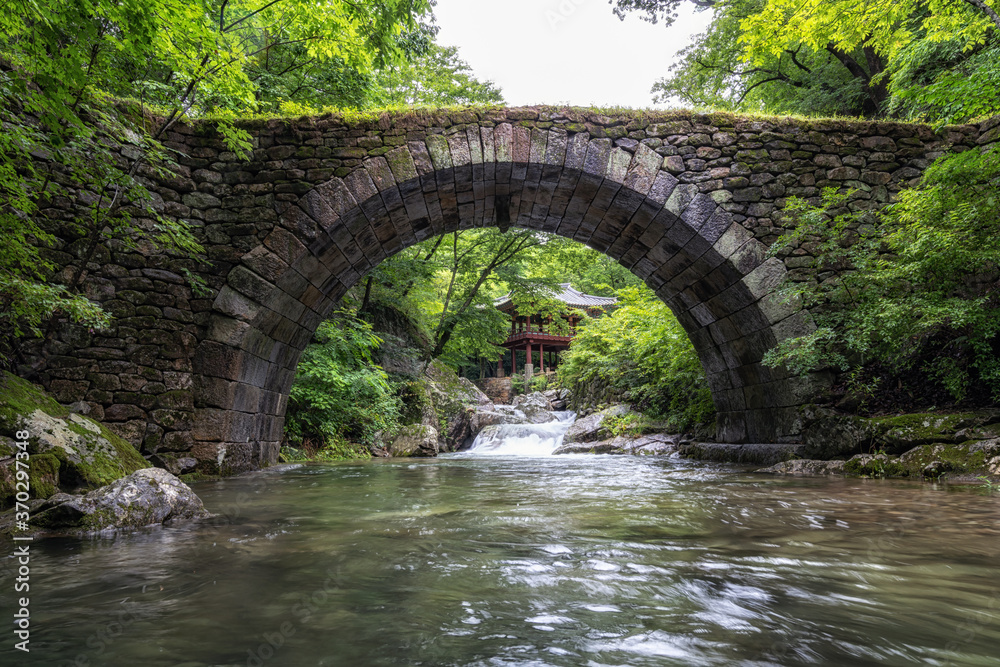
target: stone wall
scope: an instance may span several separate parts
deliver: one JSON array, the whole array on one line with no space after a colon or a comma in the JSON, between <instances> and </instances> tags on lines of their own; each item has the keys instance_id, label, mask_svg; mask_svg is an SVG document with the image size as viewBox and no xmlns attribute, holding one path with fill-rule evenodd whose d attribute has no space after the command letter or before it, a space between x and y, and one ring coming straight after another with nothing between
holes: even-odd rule
<instances>
[{"instance_id":1,"label":"stone wall","mask_svg":"<svg viewBox=\"0 0 1000 667\"><path fill-rule=\"evenodd\" d=\"M514 392L511 378L507 377L503 378L487 378L479 380L474 383L479 387L494 404L510 405L512 401Z\"/></svg>"},{"instance_id":2,"label":"stone wall","mask_svg":"<svg viewBox=\"0 0 1000 667\"><path fill-rule=\"evenodd\" d=\"M112 329L100 333L68 326L20 372L41 381L62 403L80 402L146 453L191 452L205 472L249 470L276 460L287 397L302 348L344 293L379 262L418 241L461 228L511 223L576 239L610 255L640 277L674 310L700 354L719 414L719 437L731 441L794 441L802 437L798 408L824 390L828 377L793 378L758 362L778 340L810 331L811 317L775 299L772 292L790 270L804 272L810 248L801 246L783 258L768 258L767 249L782 230L780 210L788 196L816 197L825 186L857 189L849 205L858 209L881 207L944 151L968 149L998 140L1000 121L942 129L895 123L744 118L721 114L625 112L611 116L579 109L524 108L400 114L349 122L333 116L247 123L256 149L248 162L228 151L209 125L176 126L165 142L180 155L172 176L145 175L155 208L165 217L189 221L206 247L207 262L197 264L109 241L86 266L85 292L116 316ZM48 257L65 267L80 259L83 243L69 239ZM208 293L194 294L184 275L189 269L206 281ZM44 213L59 220L73 202L57 201Z\"/></svg>"}]
</instances>

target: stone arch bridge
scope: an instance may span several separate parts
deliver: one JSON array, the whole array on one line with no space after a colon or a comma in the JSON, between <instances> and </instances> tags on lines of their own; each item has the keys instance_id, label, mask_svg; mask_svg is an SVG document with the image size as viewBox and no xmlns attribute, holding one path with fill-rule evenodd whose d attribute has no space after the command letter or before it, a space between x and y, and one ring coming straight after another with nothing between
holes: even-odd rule
<instances>
[{"instance_id":1,"label":"stone arch bridge","mask_svg":"<svg viewBox=\"0 0 1000 667\"><path fill-rule=\"evenodd\" d=\"M240 472L276 461L287 399L299 356L319 324L347 290L384 259L424 239L462 228L515 225L569 237L609 255L642 279L673 309L700 354L718 413L718 438L728 442L795 442L803 436L800 409L829 387L824 377L795 378L760 363L763 354L783 338L810 331L811 317L774 297L774 289L788 275L811 281L807 247L782 258L768 257L768 248L779 233L780 209L788 196L813 197L826 185L856 189L852 207L879 208L943 151L973 148L997 140L998 122L934 131L925 126L889 123L763 119L681 112L597 112L578 109L514 108L391 114L352 123L333 116L247 123L255 148L249 162L235 157L208 126L177 126L165 142L181 156L172 177L150 177L148 185L160 214L194 223L208 252L209 266L114 246L103 247L88 267L86 287L116 318L112 331L93 333L70 326L32 372L63 402L84 401L114 429L148 453L194 455L204 471ZM192 267L209 283L211 294L193 295L181 273ZM68 263L74 249L70 246L54 258Z\"/></svg>"}]
</instances>

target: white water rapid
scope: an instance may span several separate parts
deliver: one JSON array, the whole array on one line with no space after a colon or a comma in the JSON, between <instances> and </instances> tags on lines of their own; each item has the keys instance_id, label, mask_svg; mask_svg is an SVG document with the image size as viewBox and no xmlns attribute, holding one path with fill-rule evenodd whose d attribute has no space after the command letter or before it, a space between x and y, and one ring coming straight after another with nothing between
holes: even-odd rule
<instances>
[{"instance_id":1,"label":"white water rapid","mask_svg":"<svg viewBox=\"0 0 1000 667\"><path fill-rule=\"evenodd\" d=\"M540 424L525 423L488 426L479 433L466 454L474 456L549 456L562 445L564 436L575 420L576 413L569 411L557 411L551 413L557 420Z\"/></svg>"}]
</instances>

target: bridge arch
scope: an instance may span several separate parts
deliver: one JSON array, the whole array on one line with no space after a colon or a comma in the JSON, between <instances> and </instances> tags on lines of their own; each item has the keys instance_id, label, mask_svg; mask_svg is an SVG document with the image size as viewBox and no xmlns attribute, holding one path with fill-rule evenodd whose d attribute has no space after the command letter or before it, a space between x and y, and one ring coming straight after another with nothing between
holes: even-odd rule
<instances>
[{"instance_id":1,"label":"bridge arch","mask_svg":"<svg viewBox=\"0 0 1000 667\"><path fill-rule=\"evenodd\" d=\"M196 386L195 449L201 458L274 460L280 439L285 406L299 356L316 328L347 290L384 259L424 239L464 228L512 225L570 237L610 256L647 283L674 312L692 340L705 369L718 414L719 437L726 442L776 442L796 437L796 408L815 393L818 378L794 378L760 363L762 355L784 337L808 332L812 319L774 297L774 290L787 272L781 260L767 257L767 248L710 194L664 170L664 157L645 144L618 146L609 138L501 123L489 128L473 124L456 133L409 141L379 156L367 157L347 173L318 184L294 201L282 201L278 207L281 224L232 269L215 302L206 338L199 345L194 362L202 377Z\"/></svg>"}]
</instances>

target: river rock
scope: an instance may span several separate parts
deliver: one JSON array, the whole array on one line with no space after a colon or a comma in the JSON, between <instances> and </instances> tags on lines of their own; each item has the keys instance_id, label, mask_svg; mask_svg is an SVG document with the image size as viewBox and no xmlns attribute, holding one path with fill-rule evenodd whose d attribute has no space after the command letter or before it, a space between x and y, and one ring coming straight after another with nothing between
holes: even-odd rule
<instances>
[{"instance_id":1,"label":"river rock","mask_svg":"<svg viewBox=\"0 0 1000 667\"><path fill-rule=\"evenodd\" d=\"M908 476L909 471L904 461L901 461L899 457L891 456L884 453L875 454L860 454L853 457L845 463L845 473L874 477Z\"/></svg>"},{"instance_id":2,"label":"river rock","mask_svg":"<svg viewBox=\"0 0 1000 667\"><path fill-rule=\"evenodd\" d=\"M747 464L761 466L768 466L788 460L804 458L805 446L800 444L772 443L750 443L742 444L691 442L679 443L678 451L681 456L702 460Z\"/></svg>"},{"instance_id":3,"label":"river rock","mask_svg":"<svg viewBox=\"0 0 1000 667\"><path fill-rule=\"evenodd\" d=\"M540 392L535 392L528 394L520 395L514 398L512 405L523 410L528 406L533 406L547 411L552 410L551 402L546 393Z\"/></svg>"},{"instance_id":4,"label":"river rock","mask_svg":"<svg viewBox=\"0 0 1000 667\"><path fill-rule=\"evenodd\" d=\"M989 460L987 464L988 473L994 476L1000 476L1000 455Z\"/></svg>"},{"instance_id":5,"label":"river rock","mask_svg":"<svg viewBox=\"0 0 1000 667\"><path fill-rule=\"evenodd\" d=\"M568 430L564 439L564 444L596 442L609 439L611 433L604 425L605 419L622 416L630 412L630 407L623 405L617 405L577 420Z\"/></svg>"},{"instance_id":6,"label":"river rock","mask_svg":"<svg viewBox=\"0 0 1000 667\"><path fill-rule=\"evenodd\" d=\"M487 396L466 378L460 377L452 370L442 364L435 362L429 365L425 373L425 383L440 424L443 421L444 429L438 433L440 451L455 451L468 444L474 436L471 423L472 416L477 412L494 411L494 405Z\"/></svg>"},{"instance_id":7,"label":"river rock","mask_svg":"<svg viewBox=\"0 0 1000 667\"><path fill-rule=\"evenodd\" d=\"M553 452L554 455L573 454L625 454L624 443L624 438L612 438L614 439L596 442L582 442L563 444Z\"/></svg>"},{"instance_id":8,"label":"river rock","mask_svg":"<svg viewBox=\"0 0 1000 667\"><path fill-rule=\"evenodd\" d=\"M167 452L161 452L151 456L150 459L156 466L162 468L175 475L179 475L195 471L198 461L193 457L178 455Z\"/></svg>"},{"instance_id":9,"label":"river rock","mask_svg":"<svg viewBox=\"0 0 1000 667\"><path fill-rule=\"evenodd\" d=\"M596 442L582 442L563 444L552 454L595 454L650 455L671 455L677 452L676 436L661 434L651 434L637 437L619 436L607 440Z\"/></svg>"},{"instance_id":10,"label":"river rock","mask_svg":"<svg viewBox=\"0 0 1000 667\"><path fill-rule=\"evenodd\" d=\"M390 454L394 457L434 457L438 455L439 450L437 429L421 424L416 424L404 427L398 432L389 448Z\"/></svg>"},{"instance_id":11,"label":"river rock","mask_svg":"<svg viewBox=\"0 0 1000 667\"><path fill-rule=\"evenodd\" d=\"M131 444L91 417L71 412L34 385L9 373L3 373L0 377L0 505L11 499L16 491L14 481L14 436L17 431L27 431L29 435L27 449L31 456L29 475L32 494L40 498L46 498L60 491L73 492L98 488L150 465Z\"/></svg>"},{"instance_id":12,"label":"river rock","mask_svg":"<svg viewBox=\"0 0 1000 667\"><path fill-rule=\"evenodd\" d=\"M948 462L940 460L935 460L922 468L921 473L924 477L936 478L940 477L944 474L953 470L953 466Z\"/></svg>"},{"instance_id":13,"label":"river rock","mask_svg":"<svg viewBox=\"0 0 1000 667\"><path fill-rule=\"evenodd\" d=\"M40 504L34 511L30 519L30 525L44 530L73 533L90 533L111 530L134 529L152 525L210 517L201 500L191 489L172 474L159 468L149 468L135 472L128 476L81 496L59 493Z\"/></svg>"},{"instance_id":14,"label":"river rock","mask_svg":"<svg viewBox=\"0 0 1000 667\"><path fill-rule=\"evenodd\" d=\"M989 458L996 456L1000 456L1000 438L992 438L990 439L981 441L970 444L968 448L970 453L974 454L978 452L983 452L985 457Z\"/></svg>"},{"instance_id":15,"label":"river rock","mask_svg":"<svg viewBox=\"0 0 1000 667\"><path fill-rule=\"evenodd\" d=\"M570 393L565 389L552 389L541 393L549 400L552 410L559 411L566 410L567 406L566 396Z\"/></svg>"},{"instance_id":16,"label":"river rock","mask_svg":"<svg viewBox=\"0 0 1000 667\"><path fill-rule=\"evenodd\" d=\"M628 453L635 455L672 455L677 454L679 435L654 434L649 434L628 440L626 447Z\"/></svg>"},{"instance_id":17,"label":"river rock","mask_svg":"<svg viewBox=\"0 0 1000 667\"><path fill-rule=\"evenodd\" d=\"M512 406L496 405L494 410L476 410L471 416L469 421L472 440L484 429L489 426L506 424L539 423L531 421L524 412Z\"/></svg>"},{"instance_id":18,"label":"river rock","mask_svg":"<svg viewBox=\"0 0 1000 667\"><path fill-rule=\"evenodd\" d=\"M782 475L807 476L840 475L844 474L845 461L839 460L828 461L807 459L796 459L780 462L771 466L757 470L756 472Z\"/></svg>"}]
</instances>

